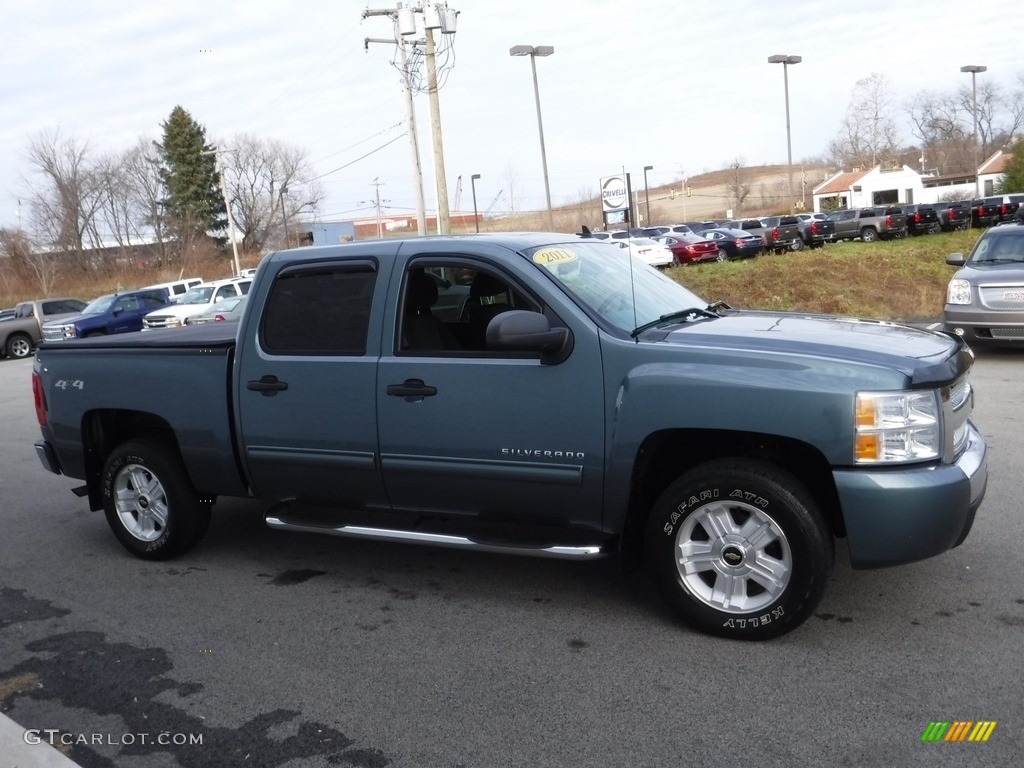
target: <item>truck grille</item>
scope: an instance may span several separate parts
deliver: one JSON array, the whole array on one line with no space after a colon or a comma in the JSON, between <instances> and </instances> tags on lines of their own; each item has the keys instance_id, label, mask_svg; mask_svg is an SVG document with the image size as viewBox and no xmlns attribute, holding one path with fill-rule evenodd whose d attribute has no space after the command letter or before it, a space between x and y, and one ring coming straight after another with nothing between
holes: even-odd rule
<instances>
[{"instance_id":1,"label":"truck grille","mask_svg":"<svg viewBox=\"0 0 1024 768\"><path fill-rule=\"evenodd\" d=\"M146 328L159 328L180 327L184 321L173 315L158 315L144 318L143 325Z\"/></svg>"},{"instance_id":2,"label":"truck grille","mask_svg":"<svg viewBox=\"0 0 1024 768\"><path fill-rule=\"evenodd\" d=\"M979 286L979 292L982 304L989 309L1009 311L1019 311L1024 310L1024 285L1017 284L1015 285Z\"/></svg>"},{"instance_id":3,"label":"truck grille","mask_svg":"<svg viewBox=\"0 0 1024 768\"><path fill-rule=\"evenodd\" d=\"M61 340L65 338L63 326L60 326L55 328L44 328L42 332L42 339L49 341Z\"/></svg>"}]
</instances>

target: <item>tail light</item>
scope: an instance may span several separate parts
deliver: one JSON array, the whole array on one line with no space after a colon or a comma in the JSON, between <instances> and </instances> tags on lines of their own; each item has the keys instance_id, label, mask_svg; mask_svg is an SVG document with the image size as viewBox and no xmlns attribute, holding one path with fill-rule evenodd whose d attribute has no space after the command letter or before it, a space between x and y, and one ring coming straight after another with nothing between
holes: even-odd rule
<instances>
[{"instance_id":1,"label":"tail light","mask_svg":"<svg viewBox=\"0 0 1024 768\"><path fill-rule=\"evenodd\" d=\"M810 230L811 234L816 234L818 230L817 225L818 224L812 223L810 226Z\"/></svg>"},{"instance_id":2,"label":"tail light","mask_svg":"<svg viewBox=\"0 0 1024 768\"><path fill-rule=\"evenodd\" d=\"M892 227L892 217L890 216L886 216L885 222L887 227Z\"/></svg>"},{"instance_id":3,"label":"tail light","mask_svg":"<svg viewBox=\"0 0 1024 768\"><path fill-rule=\"evenodd\" d=\"M32 386L34 405L38 423L41 427L46 426L47 422L45 397L42 386L41 377L37 372L33 371L32 378Z\"/></svg>"},{"instance_id":4,"label":"tail light","mask_svg":"<svg viewBox=\"0 0 1024 768\"><path fill-rule=\"evenodd\" d=\"M982 216L984 212L984 206L980 205L979 204L977 211L978 216Z\"/></svg>"},{"instance_id":5,"label":"tail light","mask_svg":"<svg viewBox=\"0 0 1024 768\"><path fill-rule=\"evenodd\" d=\"M921 215L920 212L915 212L914 217L915 224L916 223L920 223L921 219Z\"/></svg>"},{"instance_id":6,"label":"tail light","mask_svg":"<svg viewBox=\"0 0 1024 768\"><path fill-rule=\"evenodd\" d=\"M225 321L227 319L221 314L216 314L214 317L214 321L217 322L221 321Z\"/></svg>"},{"instance_id":7,"label":"tail light","mask_svg":"<svg viewBox=\"0 0 1024 768\"><path fill-rule=\"evenodd\" d=\"M771 237L773 240L777 240L779 236L779 231L777 227L776 227L772 229L771 233Z\"/></svg>"},{"instance_id":8,"label":"tail light","mask_svg":"<svg viewBox=\"0 0 1024 768\"><path fill-rule=\"evenodd\" d=\"M1006 204L1002 204L1000 208L1000 215L1006 215L1008 211L1008 207Z\"/></svg>"}]
</instances>

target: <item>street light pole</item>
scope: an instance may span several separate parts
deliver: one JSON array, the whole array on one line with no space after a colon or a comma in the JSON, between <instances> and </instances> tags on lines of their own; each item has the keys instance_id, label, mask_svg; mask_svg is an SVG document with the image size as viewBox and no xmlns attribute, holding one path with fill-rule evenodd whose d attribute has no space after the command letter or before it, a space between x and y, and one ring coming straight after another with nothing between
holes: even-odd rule
<instances>
[{"instance_id":1,"label":"street light pole","mask_svg":"<svg viewBox=\"0 0 1024 768\"><path fill-rule=\"evenodd\" d=\"M650 212L649 193L647 172L653 169L653 166L644 166L644 184L645 198L646 218L645 225L650 227Z\"/></svg>"},{"instance_id":2,"label":"street light pole","mask_svg":"<svg viewBox=\"0 0 1024 768\"><path fill-rule=\"evenodd\" d=\"M229 231L229 236L231 241L233 253L233 260L235 275L239 274L241 270L236 240L234 223L230 208L230 203L226 187L224 173L221 171L219 158L221 153L236 151L232 148L222 149L215 148L200 153L204 155L214 154L215 159L215 165L219 178L222 195L226 209L226 214L228 219Z\"/></svg>"},{"instance_id":3,"label":"street light pole","mask_svg":"<svg viewBox=\"0 0 1024 768\"><path fill-rule=\"evenodd\" d=\"M801 56L780 54L768 57L768 63L782 63L784 71L784 87L787 146L787 193L789 197L791 214L795 213L795 205L793 195L792 162L791 131L788 81L788 66L798 64L803 60Z\"/></svg>"},{"instance_id":4,"label":"street light pole","mask_svg":"<svg viewBox=\"0 0 1024 768\"><path fill-rule=\"evenodd\" d=\"M554 222L549 181L544 135L536 65L535 60L537 56L551 56L554 52L553 46L539 46L517 45L510 48L510 56L529 56L531 61L532 73L538 125L547 211L548 226L550 230L554 231Z\"/></svg>"},{"instance_id":5,"label":"street light pole","mask_svg":"<svg viewBox=\"0 0 1024 768\"><path fill-rule=\"evenodd\" d=\"M972 76L972 94L973 106L972 110L973 118L973 143L974 173L976 180L976 197L981 198L980 178L978 173L979 165L978 149L979 149L976 77L977 74L987 71L987 66L979 65L965 65L960 68L961 73L970 73Z\"/></svg>"},{"instance_id":6,"label":"street light pole","mask_svg":"<svg viewBox=\"0 0 1024 768\"><path fill-rule=\"evenodd\" d=\"M286 248L290 247L289 243L288 222L287 212L285 203L284 196L288 191L288 186L283 184L279 191L279 201L281 208Z\"/></svg>"},{"instance_id":7,"label":"street light pole","mask_svg":"<svg viewBox=\"0 0 1024 768\"><path fill-rule=\"evenodd\" d=\"M475 188L475 181L481 177L480 174L471 174L471 182L473 206L475 229L476 233L479 233L479 220L477 212L477 200Z\"/></svg>"}]
</instances>

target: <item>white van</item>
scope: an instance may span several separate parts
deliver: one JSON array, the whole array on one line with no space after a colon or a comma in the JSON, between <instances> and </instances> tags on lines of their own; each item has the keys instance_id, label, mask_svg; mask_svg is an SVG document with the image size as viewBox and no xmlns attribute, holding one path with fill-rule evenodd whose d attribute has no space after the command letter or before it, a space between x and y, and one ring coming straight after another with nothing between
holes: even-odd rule
<instances>
[{"instance_id":1,"label":"white van","mask_svg":"<svg viewBox=\"0 0 1024 768\"><path fill-rule=\"evenodd\" d=\"M203 278L195 277L146 286L143 289L148 289L161 288L166 289L169 299L172 303L176 303L191 287L204 283Z\"/></svg>"}]
</instances>

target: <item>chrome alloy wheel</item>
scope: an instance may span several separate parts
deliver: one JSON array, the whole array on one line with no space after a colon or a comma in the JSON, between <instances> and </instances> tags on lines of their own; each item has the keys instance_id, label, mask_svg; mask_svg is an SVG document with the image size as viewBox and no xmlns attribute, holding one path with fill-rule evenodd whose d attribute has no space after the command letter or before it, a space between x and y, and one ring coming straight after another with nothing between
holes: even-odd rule
<instances>
[{"instance_id":1,"label":"chrome alloy wheel","mask_svg":"<svg viewBox=\"0 0 1024 768\"><path fill-rule=\"evenodd\" d=\"M168 505L166 492L160 480L144 466L137 464L126 464L117 474L114 480L113 491L115 509L122 525L127 532L140 541L149 542L156 540L163 534L168 516Z\"/></svg>"},{"instance_id":2,"label":"chrome alloy wheel","mask_svg":"<svg viewBox=\"0 0 1024 768\"><path fill-rule=\"evenodd\" d=\"M677 569L683 585L696 599L717 610L739 614L761 610L776 601L784 592L792 576L793 558L787 538L776 522L760 508L739 501L716 501L698 508L689 514L678 528L675 543Z\"/></svg>"}]
</instances>

